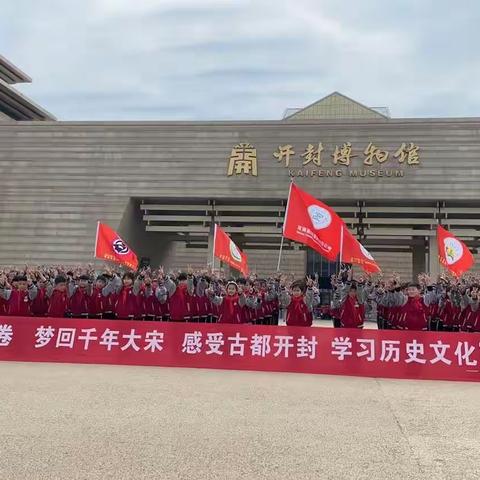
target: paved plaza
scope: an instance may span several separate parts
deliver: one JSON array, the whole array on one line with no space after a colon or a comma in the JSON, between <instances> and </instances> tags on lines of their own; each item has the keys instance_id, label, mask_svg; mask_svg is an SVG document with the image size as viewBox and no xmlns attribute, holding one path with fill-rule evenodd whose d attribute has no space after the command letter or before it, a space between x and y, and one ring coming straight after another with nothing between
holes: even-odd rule
<instances>
[{"instance_id":1,"label":"paved plaza","mask_svg":"<svg viewBox=\"0 0 480 480\"><path fill-rule=\"evenodd\" d=\"M333 479L400 479L471 480L480 478L480 385L472 383L392 380L314 375L165 368L0 362L0 478L6 480L63 479L217 479L221 480L238 479Z\"/></svg>"}]
</instances>

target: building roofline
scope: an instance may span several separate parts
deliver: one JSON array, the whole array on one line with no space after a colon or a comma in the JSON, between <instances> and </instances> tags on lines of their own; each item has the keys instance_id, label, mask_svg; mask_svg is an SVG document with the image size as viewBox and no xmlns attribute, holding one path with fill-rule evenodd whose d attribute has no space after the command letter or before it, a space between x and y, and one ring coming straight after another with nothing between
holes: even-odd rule
<instances>
[{"instance_id":1,"label":"building roofline","mask_svg":"<svg viewBox=\"0 0 480 480\"><path fill-rule=\"evenodd\" d=\"M368 110L377 115L386 119L390 119L390 118L371 108L345 95L337 91L335 91L317 100L286 117L282 119L284 120L295 119L291 117L293 117L317 104L334 95L338 95Z\"/></svg>"},{"instance_id":2,"label":"building roofline","mask_svg":"<svg viewBox=\"0 0 480 480\"><path fill-rule=\"evenodd\" d=\"M240 120L236 121L208 120L203 121L135 120L63 120L59 121L53 120L46 120L41 122L35 121L22 121L21 125L49 126L53 125L60 126L69 126L92 127L102 126L123 127L143 127L147 126L170 127L213 127L222 128L258 126L263 127L274 126L294 128L301 128L309 125L324 126L347 127L357 125L372 125L390 127L404 125L421 124L440 125L438 124L473 125L477 125L480 130L480 117L427 117L421 118L417 117L411 118L403 118L385 119L379 118L357 119L326 119L314 120L310 119L300 120L293 122L286 122L282 120Z\"/></svg>"},{"instance_id":3,"label":"building roofline","mask_svg":"<svg viewBox=\"0 0 480 480\"><path fill-rule=\"evenodd\" d=\"M54 121L57 119L53 115L44 109L0 78L0 110L14 120L21 121Z\"/></svg>"},{"instance_id":4,"label":"building roofline","mask_svg":"<svg viewBox=\"0 0 480 480\"><path fill-rule=\"evenodd\" d=\"M10 84L23 83L31 83L32 81L31 77L30 77L17 67L4 57L0 54L0 78L5 82Z\"/></svg>"}]
</instances>

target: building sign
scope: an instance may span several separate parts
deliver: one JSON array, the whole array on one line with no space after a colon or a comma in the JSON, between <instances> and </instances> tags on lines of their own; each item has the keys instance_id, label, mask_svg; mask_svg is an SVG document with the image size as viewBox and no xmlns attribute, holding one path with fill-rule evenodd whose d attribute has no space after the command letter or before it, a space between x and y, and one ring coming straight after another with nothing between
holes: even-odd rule
<instances>
[{"instance_id":1,"label":"building sign","mask_svg":"<svg viewBox=\"0 0 480 480\"><path fill-rule=\"evenodd\" d=\"M257 176L257 153L255 148L249 143L241 143L234 146L231 152L229 159L227 175L229 176L243 174Z\"/></svg>"},{"instance_id":2,"label":"building sign","mask_svg":"<svg viewBox=\"0 0 480 480\"><path fill-rule=\"evenodd\" d=\"M277 163L287 169L290 177L341 177L346 175L353 177L404 177L404 169L399 166L412 167L420 165L419 146L411 142L403 142L395 151L391 152L383 149L371 142L363 149L353 147L351 142L346 142L341 145L335 145L330 152L326 150L322 142L315 144L310 143L300 152L296 152L291 144L280 145L272 154ZM257 163L257 149L249 143L241 143L234 146L229 157L227 176L246 174L246 175L258 176Z\"/></svg>"}]
</instances>

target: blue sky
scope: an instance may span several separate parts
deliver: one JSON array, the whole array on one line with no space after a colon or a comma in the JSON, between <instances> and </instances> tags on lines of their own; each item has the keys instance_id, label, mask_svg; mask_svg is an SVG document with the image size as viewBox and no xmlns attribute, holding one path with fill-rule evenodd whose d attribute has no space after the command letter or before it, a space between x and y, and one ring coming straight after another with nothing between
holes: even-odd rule
<instances>
[{"instance_id":1,"label":"blue sky","mask_svg":"<svg viewBox=\"0 0 480 480\"><path fill-rule=\"evenodd\" d=\"M388 106L393 117L480 116L480 62L478 52L480 41L480 2L476 0L453 2L449 0L254 0L41 0L0 0L0 52L33 78L33 84L17 87L62 120L222 120L279 119L286 107L302 107L336 90L370 106Z\"/></svg>"}]
</instances>

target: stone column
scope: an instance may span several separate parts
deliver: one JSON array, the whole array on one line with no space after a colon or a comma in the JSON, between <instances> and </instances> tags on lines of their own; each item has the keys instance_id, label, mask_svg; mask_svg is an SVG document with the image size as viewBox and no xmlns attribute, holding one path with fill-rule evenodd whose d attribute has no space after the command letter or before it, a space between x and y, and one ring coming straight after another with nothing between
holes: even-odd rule
<instances>
[{"instance_id":1,"label":"stone column","mask_svg":"<svg viewBox=\"0 0 480 480\"><path fill-rule=\"evenodd\" d=\"M419 273L426 272L427 268L427 255L425 241L425 237L412 237L415 242L412 247L412 275L415 282Z\"/></svg>"},{"instance_id":2,"label":"stone column","mask_svg":"<svg viewBox=\"0 0 480 480\"><path fill-rule=\"evenodd\" d=\"M431 277L435 280L440 272L440 266L438 258L438 250L436 234L428 237L428 272Z\"/></svg>"},{"instance_id":3,"label":"stone column","mask_svg":"<svg viewBox=\"0 0 480 480\"><path fill-rule=\"evenodd\" d=\"M208 237L207 258L206 264L212 266L213 258L213 252L214 244L213 246L214 238L214 224L212 220ZM219 259L215 259L215 263L217 268L218 268L220 264L220 260Z\"/></svg>"}]
</instances>

